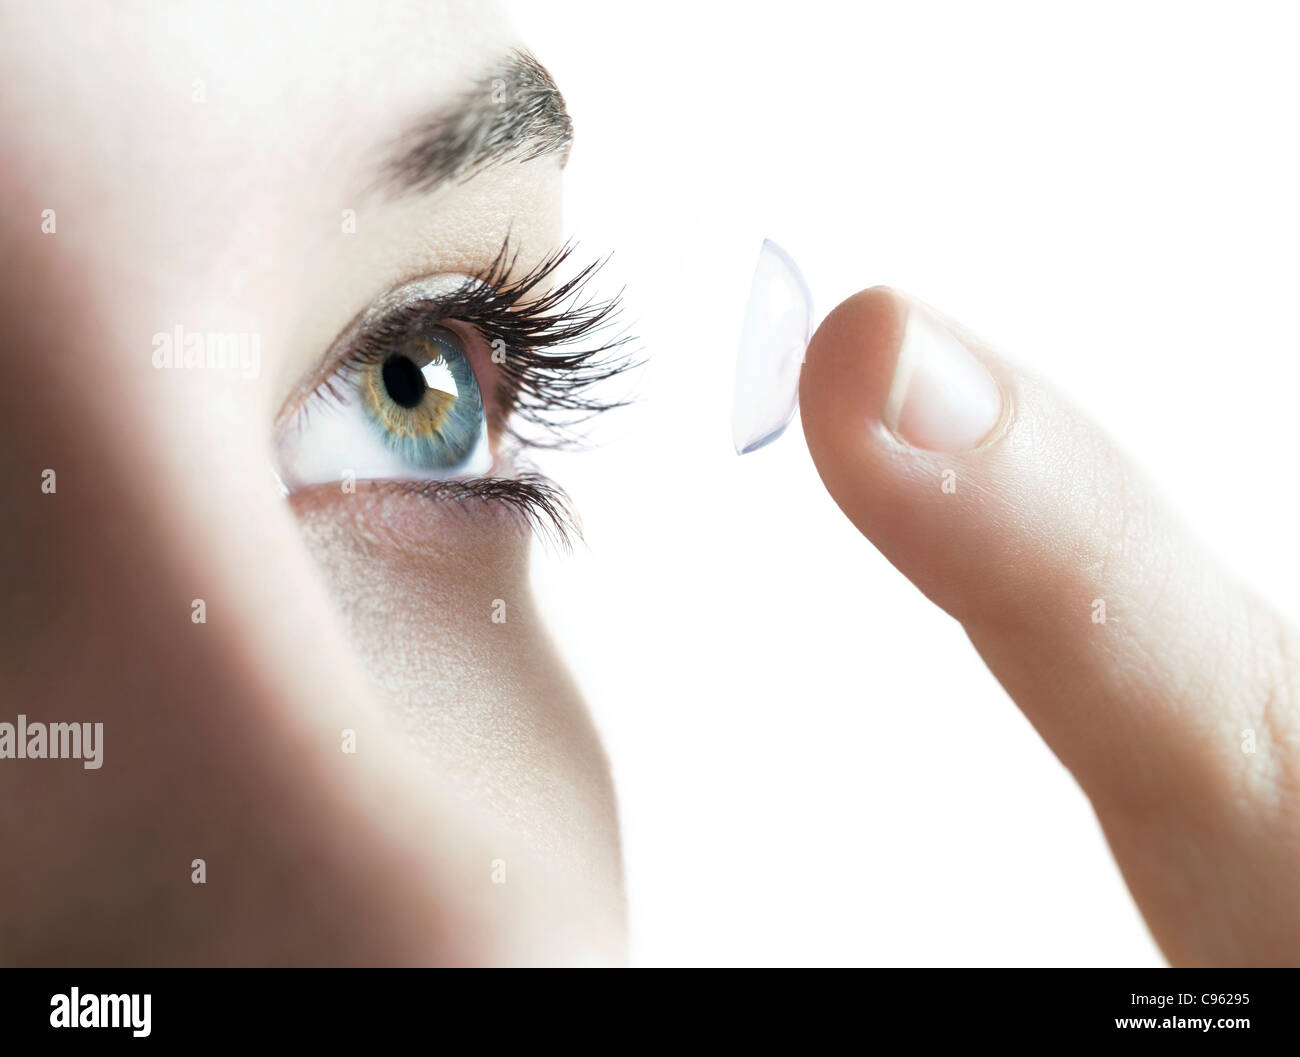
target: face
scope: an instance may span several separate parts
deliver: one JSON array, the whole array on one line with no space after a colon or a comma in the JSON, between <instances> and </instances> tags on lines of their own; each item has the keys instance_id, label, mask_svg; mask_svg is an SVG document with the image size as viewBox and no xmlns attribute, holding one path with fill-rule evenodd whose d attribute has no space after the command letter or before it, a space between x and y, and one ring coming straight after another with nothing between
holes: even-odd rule
<instances>
[{"instance_id":1,"label":"face","mask_svg":"<svg viewBox=\"0 0 1300 1057\"><path fill-rule=\"evenodd\" d=\"M103 724L101 766L34 758L0 771L0 837L17 867L0 875L0 938L9 962L349 963L619 960L623 946L621 872L611 783L594 730L528 593L529 540L563 518L561 495L526 470L526 442L551 439L559 419L597 406L585 387L611 369L617 350L592 350L599 313L574 314L566 294L560 199L570 128L558 93L496 12L477 2L289 9L252 3L211 3L170 14L37 4L7 14L0 121L5 138L3 333L11 384L0 389L7 504L1 677L8 721Z\"/></svg>"}]
</instances>

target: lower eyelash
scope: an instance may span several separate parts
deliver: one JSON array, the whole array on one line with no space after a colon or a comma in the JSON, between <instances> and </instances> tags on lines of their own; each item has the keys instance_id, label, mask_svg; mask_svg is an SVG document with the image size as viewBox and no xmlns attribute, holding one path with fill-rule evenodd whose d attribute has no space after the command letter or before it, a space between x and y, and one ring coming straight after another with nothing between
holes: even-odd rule
<instances>
[{"instance_id":1,"label":"lower eyelash","mask_svg":"<svg viewBox=\"0 0 1300 1057\"><path fill-rule=\"evenodd\" d=\"M457 509L465 509L468 503L481 502L515 518L533 534L564 551L570 551L574 542L581 540L581 527L569 497L560 487L544 475L528 472L515 477L492 477L465 479L375 481L370 486L388 491L444 502Z\"/></svg>"}]
</instances>

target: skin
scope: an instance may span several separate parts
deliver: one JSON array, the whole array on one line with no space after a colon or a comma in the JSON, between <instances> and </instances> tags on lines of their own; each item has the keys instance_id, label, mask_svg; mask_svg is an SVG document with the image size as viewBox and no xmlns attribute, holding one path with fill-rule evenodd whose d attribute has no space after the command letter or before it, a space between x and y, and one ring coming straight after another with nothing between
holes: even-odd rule
<instances>
[{"instance_id":1,"label":"skin","mask_svg":"<svg viewBox=\"0 0 1300 1057\"><path fill-rule=\"evenodd\" d=\"M483 270L509 230L525 267L559 243L561 170L555 157L501 167L434 194L386 202L368 190L382 143L476 79L517 42L495 12L480 3L343 7L325 14L229 2L186 7L184 23L135 7L33 5L4 13L0 243L9 267L0 295L8 385L0 387L6 545L0 552L0 720L103 722L105 764L96 772L64 760L0 764L0 961L12 964L379 964L618 963L624 956L623 895L613 797L603 752L527 593L527 535L510 518L359 485L355 494L324 487L282 499L267 468L277 422L350 320L388 290L419 276ZM992 670L1089 795L1151 931L1176 965L1276 964L1300 962L1296 637L1269 609L1230 580L1169 516L1150 486L1088 421L1051 391L966 335L1008 402L1003 422L977 449L940 455L910 447L881 423L909 304L899 294L872 289L843 302L813 337L800 388L805 435L823 481L847 515L929 598L960 620ZM153 370L152 334L175 326L261 334L262 374ZM1120 619L1097 626L1088 617L1099 596ZM340 233L340 210L357 210L357 235ZM57 210L57 233L40 232L42 210ZM962 484L950 495L936 485L948 468ZM1241 730L1256 731L1258 751L1241 753ZM57 470L57 492L39 490L44 469ZM194 859L206 862L206 884L191 883ZM490 619L497 598L508 604L505 624ZM356 733L357 752L340 751L343 731ZM193 600L205 601L206 623L191 621Z\"/></svg>"},{"instance_id":2,"label":"skin","mask_svg":"<svg viewBox=\"0 0 1300 1057\"><path fill-rule=\"evenodd\" d=\"M1088 794L1132 893L1163 952L1175 965L1275 965L1300 963L1300 811L1300 744L1296 634L1266 604L1232 581L1171 516L1152 487L1094 425L1051 390L948 321L947 325L989 370L1003 396L1004 415L990 435L971 450L942 453L912 447L882 422L911 305L902 294L874 288L842 302L822 324L810 344L800 386L803 429L821 478L846 515L924 594L961 622L985 662ZM1107 622L1092 621L1096 598L1107 603ZM1255 752L1243 753L1243 731L1254 731ZM955 492L940 487L947 470L956 471Z\"/></svg>"},{"instance_id":3,"label":"skin","mask_svg":"<svg viewBox=\"0 0 1300 1057\"><path fill-rule=\"evenodd\" d=\"M452 188L391 201L373 191L374 172L391 138L474 83L519 42L485 4L344 6L325 16L263 5L222 3L187 8L184 26L140 8L34 5L5 13L3 250L12 267L0 298L10 382L0 397L6 494L0 682L6 720L103 722L105 763L97 772L70 761L8 761L0 770L0 840L11 866L0 877L0 961L25 964L387 964L621 961L624 952L621 859L609 771L589 718L535 612L528 590L527 531L489 508L329 486L282 499L267 465L278 417L351 319L388 290L420 276L484 271L509 231L523 269L562 242L558 157L500 166ZM151 336L175 327L260 334L263 370L253 381L226 370L153 370ZM357 210L357 234L342 234L341 210ZM57 493L40 493L42 469L56 469ZM45 208L57 210L56 234L39 231ZM190 882L194 859L205 859L207 884ZM192 600L204 599L206 623L192 622ZM343 730L355 731L357 752L343 753ZM506 602L506 623L492 622L495 599ZM194 80L205 81L206 103L192 101Z\"/></svg>"}]
</instances>

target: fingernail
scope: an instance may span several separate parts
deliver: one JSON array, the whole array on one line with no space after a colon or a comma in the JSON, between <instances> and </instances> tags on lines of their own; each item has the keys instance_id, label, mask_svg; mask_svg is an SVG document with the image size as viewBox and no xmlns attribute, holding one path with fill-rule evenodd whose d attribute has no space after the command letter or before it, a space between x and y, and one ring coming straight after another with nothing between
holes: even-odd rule
<instances>
[{"instance_id":1,"label":"fingernail","mask_svg":"<svg viewBox=\"0 0 1300 1057\"><path fill-rule=\"evenodd\" d=\"M995 429L1002 412L1002 398L997 385L982 364L935 316L920 305L911 305L882 421L910 446L938 452L961 452L978 446Z\"/></svg>"}]
</instances>

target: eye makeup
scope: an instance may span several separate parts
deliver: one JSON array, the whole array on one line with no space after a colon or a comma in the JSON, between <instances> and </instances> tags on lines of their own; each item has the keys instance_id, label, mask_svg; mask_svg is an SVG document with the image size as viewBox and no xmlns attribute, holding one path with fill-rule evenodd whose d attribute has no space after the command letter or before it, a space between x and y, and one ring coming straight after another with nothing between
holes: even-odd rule
<instances>
[{"instance_id":1,"label":"eye makeup","mask_svg":"<svg viewBox=\"0 0 1300 1057\"><path fill-rule=\"evenodd\" d=\"M525 518L532 527L565 541L577 529L563 491L525 465L526 449L577 446L583 422L623 402L605 400L593 389L633 366L627 332L611 333L620 308L620 296L597 301L587 293L604 260L586 265L561 282L555 277L573 251L570 243L517 276L517 257L506 240L490 266L478 275L439 275L406 284L381 297L344 332L324 367L281 420L276 443L276 471L289 492L352 480L440 501L492 503Z\"/></svg>"}]
</instances>

